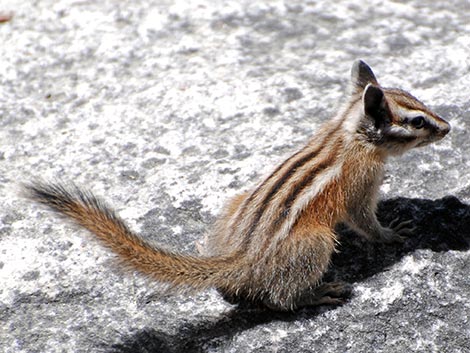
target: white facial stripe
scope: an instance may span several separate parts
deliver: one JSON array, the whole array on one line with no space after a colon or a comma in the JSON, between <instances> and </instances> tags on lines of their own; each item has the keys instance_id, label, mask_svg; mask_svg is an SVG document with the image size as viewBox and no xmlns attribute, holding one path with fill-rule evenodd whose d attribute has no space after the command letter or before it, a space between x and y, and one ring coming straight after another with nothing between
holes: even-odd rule
<instances>
[{"instance_id":1,"label":"white facial stripe","mask_svg":"<svg viewBox=\"0 0 470 353\"><path fill-rule=\"evenodd\" d=\"M397 114L401 118L405 118L405 117L409 118L411 117L422 116L426 114L420 110L416 110L408 109L402 106L398 106L395 110L395 114Z\"/></svg>"},{"instance_id":2,"label":"white facial stripe","mask_svg":"<svg viewBox=\"0 0 470 353\"><path fill-rule=\"evenodd\" d=\"M402 107L398 107L396 112L398 116L402 119L409 118L407 119L411 119L420 116L427 118L427 114L425 112L418 110L410 110Z\"/></svg>"},{"instance_id":3,"label":"white facial stripe","mask_svg":"<svg viewBox=\"0 0 470 353\"><path fill-rule=\"evenodd\" d=\"M396 110L396 114L401 118L399 119L403 120L406 118L409 120L420 116L424 117L427 123L437 128L440 128L439 123L434 118L430 116L425 112L421 110L413 110L407 109L403 107L398 107Z\"/></svg>"},{"instance_id":4,"label":"white facial stripe","mask_svg":"<svg viewBox=\"0 0 470 353\"><path fill-rule=\"evenodd\" d=\"M423 131L419 131L414 130L412 131L402 126L396 125L390 125L386 127L385 127L383 131L386 135L391 135L399 137L406 137L424 135Z\"/></svg>"}]
</instances>

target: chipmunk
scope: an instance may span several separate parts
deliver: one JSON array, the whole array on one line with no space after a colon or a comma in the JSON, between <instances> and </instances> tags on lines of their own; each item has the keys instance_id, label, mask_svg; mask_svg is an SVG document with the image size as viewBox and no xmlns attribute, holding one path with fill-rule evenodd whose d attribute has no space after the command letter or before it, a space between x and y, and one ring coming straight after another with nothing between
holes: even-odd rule
<instances>
[{"instance_id":1,"label":"chipmunk","mask_svg":"<svg viewBox=\"0 0 470 353\"><path fill-rule=\"evenodd\" d=\"M403 241L404 236L412 232L409 221L401 222L395 220L387 228L380 225L375 214L379 188L383 178L384 164L389 156L401 154L410 149L423 146L442 139L450 130L450 125L413 96L403 90L383 88L379 85L373 72L364 61L356 61L352 68L352 90L350 99L336 117L326 122L306 145L284 161L266 178L250 191L241 194L230 200L207 236L200 255L181 254L153 246L132 232L116 214L90 192L62 184L33 183L26 186L30 197L69 217L92 232L126 264L143 273L176 289L187 287L199 290L215 287L230 301L240 299L261 303L274 310L286 311L313 305L343 303L349 285L340 282L322 283L322 276L327 269L338 241L334 228L339 223L345 223L362 236L372 241L390 242Z\"/></svg>"}]
</instances>

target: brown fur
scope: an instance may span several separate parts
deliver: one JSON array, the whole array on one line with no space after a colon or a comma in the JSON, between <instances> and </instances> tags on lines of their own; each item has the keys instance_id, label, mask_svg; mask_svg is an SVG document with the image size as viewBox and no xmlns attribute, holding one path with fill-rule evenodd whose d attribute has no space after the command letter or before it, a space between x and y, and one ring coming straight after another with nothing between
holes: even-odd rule
<instances>
[{"instance_id":1,"label":"brown fur","mask_svg":"<svg viewBox=\"0 0 470 353\"><path fill-rule=\"evenodd\" d=\"M390 228L382 227L375 216L378 190L382 180L384 163L387 157L441 139L449 130L449 125L408 93L394 89L382 89L368 66L360 61L353 66L352 75L353 91L349 102L337 117L323 125L307 145L282 163L263 181L251 191L239 195L230 200L200 249L201 256L184 255L151 246L130 231L114 212L90 194L76 189L71 190L61 185L32 184L28 188L33 198L68 216L95 234L127 264L151 277L176 287L187 286L197 289L216 287L230 300L242 298L261 303L275 310L290 310L301 306L341 302L346 287L339 284L320 284L322 276L327 268L337 240L333 229L338 222L345 222L362 235L373 241L394 241L403 239L401 235L411 231L405 222ZM411 124L418 110L426 124L418 127Z\"/></svg>"}]
</instances>

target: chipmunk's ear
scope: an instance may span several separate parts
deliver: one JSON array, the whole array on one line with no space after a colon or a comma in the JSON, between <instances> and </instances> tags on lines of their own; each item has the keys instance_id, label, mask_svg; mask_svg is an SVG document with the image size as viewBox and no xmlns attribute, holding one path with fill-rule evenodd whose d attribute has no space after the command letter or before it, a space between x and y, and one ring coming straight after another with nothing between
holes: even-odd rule
<instances>
[{"instance_id":1,"label":"chipmunk's ear","mask_svg":"<svg viewBox=\"0 0 470 353\"><path fill-rule=\"evenodd\" d=\"M361 92L365 89L368 84L372 84L376 86L380 86L379 85L373 72L369 66L365 62L361 60L356 60L353 65L351 71L351 80L353 91L353 93L357 93Z\"/></svg>"},{"instance_id":2,"label":"chipmunk's ear","mask_svg":"<svg viewBox=\"0 0 470 353\"><path fill-rule=\"evenodd\" d=\"M379 127L386 123L390 120L390 115L386 99L383 90L378 86L369 83L365 88L363 94L363 99L364 111L365 115L371 118L374 122L375 127Z\"/></svg>"}]
</instances>

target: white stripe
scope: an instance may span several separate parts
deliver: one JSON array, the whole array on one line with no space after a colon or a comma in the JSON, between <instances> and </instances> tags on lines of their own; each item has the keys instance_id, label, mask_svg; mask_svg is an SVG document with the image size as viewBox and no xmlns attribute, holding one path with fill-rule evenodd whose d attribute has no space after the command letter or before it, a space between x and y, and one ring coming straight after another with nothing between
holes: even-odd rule
<instances>
[{"instance_id":1,"label":"white stripe","mask_svg":"<svg viewBox=\"0 0 470 353\"><path fill-rule=\"evenodd\" d=\"M283 225L274 235L268 251L268 254L272 248L276 248L278 243L288 236L292 228L300 213L306 209L311 200L323 191L326 186L341 174L343 163L342 161L335 164L315 177L312 184L304 189L300 196L298 196L289 211L288 218L284 221Z\"/></svg>"},{"instance_id":2,"label":"white stripe","mask_svg":"<svg viewBox=\"0 0 470 353\"><path fill-rule=\"evenodd\" d=\"M411 118L421 116L429 118L427 114L423 111L422 110L410 109L406 108L402 106L397 106L396 109L396 114L400 116L400 118L404 119L405 118Z\"/></svg>"},{"instance_id":3,"label":"white stripe","mask_svg":"<svg viewBox=\"0 0 470 353\"><path fill-rule=\"evenodd\" d=\"M353 138L356 136L356 132L361 120L364 116L363 111L363 106L361 101L359 101L354 105L356 106L351 107L351 110L342 125L348 133L344 135L348 138Z\"/></svg>"}]
</instances>

